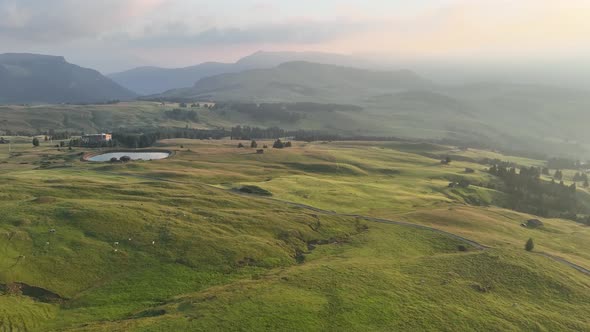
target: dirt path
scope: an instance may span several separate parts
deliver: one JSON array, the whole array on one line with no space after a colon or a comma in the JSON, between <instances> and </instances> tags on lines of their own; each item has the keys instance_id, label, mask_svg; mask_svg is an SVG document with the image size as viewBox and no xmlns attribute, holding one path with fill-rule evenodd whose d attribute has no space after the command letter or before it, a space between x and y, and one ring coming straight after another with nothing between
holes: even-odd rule
<instances>
[{"instance_id":1,"label":"dirt path","mask_svg":"<svg viewBox=\"0 0 590 332\"><path fill-rule=\"evenodd\" d=\"M349 214L339 213L335 211L322 209L312 206L300 203L288 201L280 199L255 195L244 193L234 190L223 189L210 184L200 183L199 184L210 188L243 196L254 197L261 199L280 203L324 214L336 216L357 218L379 223L397 225L427 230L453 238L469 244L474 247L481 250L490 249L490 247L475 241L450 232L427 226L408 222L390 220L386 219L354 214ZM546 257L555 261L566 265L580 272L590 276L590 270L569 261L563 258L542 252L537 252L537 254ZM184 182L149 176L111 172L107 171L100 172L120 176L130 176L143 179L167 182L181 184L188 184Z\"/></svg>"},{"instance_id":2,"label":"dirt path","mask_svg":"<svg viewBox=\"0 0 590 332\"><path fill-rule=\"evenodd\" d=\"M397 225L427 230L440 234L465 242L478 249L488 249L490 247L464 237L432 227L408 222L398 221L355 214L347 214L339 213L334 211L321 209L316 207L299 203L287 201L279 199L266 197L261 197L261 198L305 209L324 214L345 217L349 217L362 219L373 222ZM235 193L242 194L242 193L231 191ZM253 196L248 194L243 194L246 195Z\"/></svg>"},{"instance_id":3,"label":"dirt path","mask_svg":"<svg viewBox=\"0 0 590 332\"><path fill-rule=\"evenodd\" d=\"M542 252L538 252L536 253L540 255L554 260L561 263L569 266L587 275L590 275L590 270L580 266L560 257L555 256L547 253Z\"/></svg>"}]
</instances>

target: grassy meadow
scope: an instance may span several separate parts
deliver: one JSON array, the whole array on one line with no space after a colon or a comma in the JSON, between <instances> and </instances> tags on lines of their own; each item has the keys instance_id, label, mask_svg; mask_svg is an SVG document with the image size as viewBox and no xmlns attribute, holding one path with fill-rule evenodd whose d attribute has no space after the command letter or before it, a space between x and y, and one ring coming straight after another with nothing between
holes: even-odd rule
<instances>
[{"instance_id":1,"label":"grassy meadow","mask_svg":"<svg viewBox=\"0 0 590 332\"><path fill-rule=\"evenodd\" d=\"M532 216L497 207L506 195L476 184L495 181L475 160L487 157L513 161L523 165L541 165L541 161L509 156L482 150L463 150L430 144L391 142L295 142L292 148L257 153L252 148L237 149L238 142L176 139L160 141L156 147L175 151L171 159L112 164L83 162L79 157L89 149L60 150L45 142L35 149L28 138L12 137L12 154L6 145L0 145L0 285L6 285L0 300L0 330L51 331L210 331L218 330L367 331L399 330L406 331L590 331L590 277L541 253L557 256L590 269L590 230L581 224L559 219L544 219L545 226L536 230L519 226ZM361 215L409 222L453 233L491 247L484 251L434 230L372 222ZM249 184L271 192L273 197L240 194L235 190ZM17 283L41 288L46 296L15 290L9 287ZM467 178L474 184L468 188L448 188L449 182ZM530 236L536 241L535 252L526 252L522 247ZM438 154L458 157L449 165L441 165ZM309 205L322 210L311 209L291 203Z\"/></svg>"}]
</instances>

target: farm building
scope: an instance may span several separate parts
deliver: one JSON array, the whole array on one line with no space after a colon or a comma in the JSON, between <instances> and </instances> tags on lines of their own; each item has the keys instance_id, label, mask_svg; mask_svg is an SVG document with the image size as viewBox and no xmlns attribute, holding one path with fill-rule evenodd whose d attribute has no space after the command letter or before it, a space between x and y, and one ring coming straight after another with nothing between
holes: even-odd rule
<instances>
[{"instance_id":1,"label":"farm building","mask_svg":"<svg viewBox=\"0 0 590 332\"><path fill-rule=\"evenodd\" d=\"M81 139L82 144L88 145L99 144L108 142L112 141L112 134L108 134L102 133L101 134L97 134L85 135L82 136Z\"/></svg>"}]
</instances>

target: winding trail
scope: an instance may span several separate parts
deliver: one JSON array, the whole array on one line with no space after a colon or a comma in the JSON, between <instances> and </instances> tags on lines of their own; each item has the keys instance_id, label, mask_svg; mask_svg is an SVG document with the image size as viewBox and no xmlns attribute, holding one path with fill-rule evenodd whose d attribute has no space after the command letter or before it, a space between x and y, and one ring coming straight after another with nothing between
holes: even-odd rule
<instances>
[{"instance_id":1,"label":"winding trail","mask_svg":"<svg viewBox=\"0 0 590 332\"><path fill-rule=\"evenodd\" d=\"M252 197L259 199L276 202L312 211L323 214L335 216L357 218L377 223L397 225L416 228L430 231L450 237L466 243L480 250L484 250L493 248L473 240L440 229L419 224L401 221L397 221L374 217L355 214L350 214L340 213L331 210L327 210L304 204L275 198L262 196L240 192L236 190L220 188L211 184L199 183L197 184L224 192L228 192L236 195ZM543 252L535 252L535 254L548 258L568 266L584 274L590 276L590 270L560 257ZM191 183L144 175L120 173L108 171L101 171L99 172L120 176L127 176L150 180L174 183L186 185Z\"/></svg>"},{"instance_id":2,"label":"winding trail","mask_svg":"<svg viewBox=\"0 0 590 332\"><path fill-rule=\"evenodd\" d=\"M493 247L490 247L475 241L450 232L427 226L408 222L397 221L355 214L348 214L338 213L334 211L322 209L308 205L274 198L262 197L261 198L294 206L329 215L358 218L374 222L388 224L398 225L410 227L427 230L453 238L469 244L474 247L481 250L491 249ZM569 261L563 258L543 252L532 252L535 254L546 257L563 264L567 265L576 270L590 276L590 270ZM234 191L231 192L243 195L253 196L254 195L241 193Z\"/></svg>"},{"instance_id":3,"label":"winding trail","mask_svg":"<svg viewBox=\"0 0 590 332\"><path fill-rule=\"evenodd\" d=\"M556 256L543 252L537 252L538 255L544 256L553 260L569 266L587 275L590 275L590 270L578 265L560 257Z\"/></svg>"}]
</instances>

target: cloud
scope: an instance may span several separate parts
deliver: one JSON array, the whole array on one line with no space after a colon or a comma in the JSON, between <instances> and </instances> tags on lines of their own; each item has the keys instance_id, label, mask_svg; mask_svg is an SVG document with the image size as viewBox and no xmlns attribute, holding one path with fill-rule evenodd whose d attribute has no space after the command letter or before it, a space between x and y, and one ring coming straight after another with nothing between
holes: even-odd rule
<instances>
[{"instance_id":1,"label":"cloud","mask_svg":"<svg viewBox=\"0 0 590 332\"><path fill-rule=\"evenodd\" d=\"M521 0L517 2L510 0L458 0L444 6L421 11L412 16L391 16L385 19L371 21L373 25L372 29L351 34L346 38L324 45L326 49L344 52L354 52L359 50L359 45L371 53L392 54L407 58L418 57L445 58L454 57L458 58L497 59L502 61L524 57L535 59L586 54L590 53L590 2L586 0L570 0L563 2L548 0Z\"/></svg>"},{"instance_id":2,"label":"cloud","mask_svg":"<svg viewBox=\"0 0 590 332\"><path fill-rule=\"evenodd\" d=\"M48 44L76 42L83 39L93 40L102 43L115 43L120 46L139 47L183 47L187 45L198 46L260 44L316 44L340 38L354 31L363 30L365 26L356 22L326 18L322 20L311 20L304 17L274 21L269 17L255 15L263 9L267 12L277 10L277 5L266 2L257 2L250 6L252 14L243 16L250 18L242 21L231 19L236 13L228 12L227 17L206 15L206 9L199 11L192 11L206 3L199 1L167 0L53 0L49 1L29 0L0 0L0 42L9 41L20 44L44 43Z\"/></svg>"},{"instance_id":3,"label":"cloud","mask_svg":"<svg viewBox=\"0 0 590 332\"><path fill-rule=\"evenodd\" d=\"M158 0L102 0L98 1L58 0L45 1L27 0L0 0L0 37L4 39L20 41L46 42L50 43L61 42L66 42L83 38L96 38L108 31L119 27L128 20L141 15L163 2Z\"/></svg>"},{"instance_id":4,"label":"cloud","mask_svg":"<svg viewBox=\"0 0 590 332\"><path fill-rule=\"evenodd\" d=\"M286 23L262 24L243 27L215 27L192 33L191 28L187 23L179 22L169 23L157 26L150 26L146 27L144 36L133 36L125 35L115 37L121 41L125 41L134 46L153 46L157 47L182 46L203 46L257 44L311 44L322 43L344 37L354 31L359 31L367 28L365 24L341 21L320 22L316 21L300 20Z\"/></svg>"},{"instance_id":5,"label":"cloud","mask_svg":"<svg viewBox=\"0 0 590 332\"><path fill-rule=\"evenodd\" d=\"M116 57L134 64L177 65L180 58L184 66L207 60L235 60L251 50L290 50L364 54L408 58L508 58L517 55L534 59L545 57L563 58L573 54L581 57L590 53L590 0L557 1L553 0L432 0L425 1L363 0L216 0L0 0L0 52L16 52L23 51L64 55L74 52L79 60L87 57L89 65L101 57ZM146 63L137 63L137 58L146 59Z\"/></svg>"}]
</instances>

